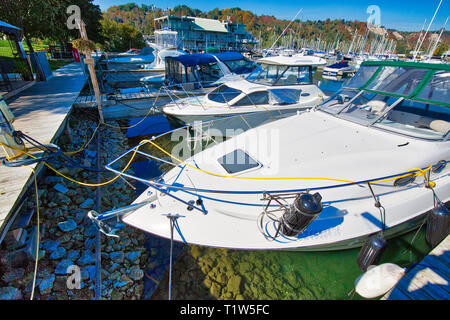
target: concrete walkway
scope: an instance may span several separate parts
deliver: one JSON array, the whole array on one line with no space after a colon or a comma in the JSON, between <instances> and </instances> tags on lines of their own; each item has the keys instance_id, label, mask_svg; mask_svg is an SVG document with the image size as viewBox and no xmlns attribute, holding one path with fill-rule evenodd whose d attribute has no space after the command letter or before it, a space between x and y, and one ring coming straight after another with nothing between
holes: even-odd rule
<instances>
[{"instance_id":1,"label":"concrete walkway","mask_svg":"<svg viewBox=\"0 0 450 320\"><path fill-rule=\"evenodd\" d=\"M86 79L80 63L72 63L52 72L53 76L48 82L39 82L6 102L9 106L16 118L13 124L14 128L21 131L42 143L49 143L55 141L65 127L65 122L72 109L73 105L85 83ZM0 165L0 243L11 216L15 215L19 208L21 201L27 190L33 183L32 171L26 167L11 168ZM43 168L43 163L31 166L39 173ZM4 157L4 152L0 149L0 157Z\"/></svg>"}]
</instances>

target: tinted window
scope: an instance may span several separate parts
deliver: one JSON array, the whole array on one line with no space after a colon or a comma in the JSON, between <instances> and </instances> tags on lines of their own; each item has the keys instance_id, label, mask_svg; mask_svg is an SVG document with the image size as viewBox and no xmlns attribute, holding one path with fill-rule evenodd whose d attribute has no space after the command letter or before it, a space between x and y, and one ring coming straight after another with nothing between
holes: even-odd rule
<instances>
[{"instance_id":1,"label":"tinted window","mask_svg":"<svg viewBox=\"0 0 450 320\"><path fill-rule=\"evenodd\" d=\"M208 94L208 99L220 103L227 103L236 98L239 94L243 93L241 91L233 88L231 88L225 85L222 85L215 89L215 90Z\"/></svg>"},{"instance_id":2,"label":"tinted window","mask_svg":"<svg viewBox=\"0 0 450 320\"><path fill-rule=\"evenodd\" d=\"M268 92L266 91L262 91L258 92L250 93L234 104L234 106L248 106L257 105L268 104L269 102Z\"/></svg>"}]
</instances>

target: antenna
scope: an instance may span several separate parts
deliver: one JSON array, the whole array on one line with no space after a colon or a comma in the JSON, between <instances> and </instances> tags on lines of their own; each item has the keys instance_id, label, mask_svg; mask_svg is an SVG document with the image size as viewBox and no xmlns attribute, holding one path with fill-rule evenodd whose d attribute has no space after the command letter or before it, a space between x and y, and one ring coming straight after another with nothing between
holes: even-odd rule
<instances>
[{"instance_id":1,"label":"antenna","mask_svg":"<svg viewBox=\"0 0 450 320\"><path fill-rule=\"evenodd\" d=\"M441 37L444 31L448 21L449 17L448 16L443 26L439 35L433 47L429 53L429 59L431 59L439 43Z\"/></svg>"},{"instance_id":2,"label":"antenna","mask_svg":"<svg viewBox=\"0 0 450 320\"><path fill-rule=\"evenodd\" d=\"M301 12L303 9L303 8L299 10L295 16L286 27L280 35L274 42L270 48L268 49L271 50L278 41L283 35L286 31L287 29L297 17Z\"/></svg>"},{"instance_id":3,"label":"antenna","mask_svg":"<svg viewBox=\"0 0 450 320\"><path fill-rule=\"evenodd\" d=\"M420 44L417 50L414 54L413 60L415 60L417 53L417 51L419 51L430 28L440 7L442 3L442 0L440 0L439 4L428 26L427 30L424 35L423 39L422 39Z\"/></svg>"}]
</instances>

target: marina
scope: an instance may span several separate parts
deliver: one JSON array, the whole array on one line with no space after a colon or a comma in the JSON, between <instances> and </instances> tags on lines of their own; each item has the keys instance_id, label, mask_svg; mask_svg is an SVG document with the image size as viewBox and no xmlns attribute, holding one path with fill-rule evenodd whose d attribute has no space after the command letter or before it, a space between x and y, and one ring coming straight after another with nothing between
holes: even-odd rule
<instances>
[{"instance_id":1,"label":"marina","mask_svg":"<svg viewBox=\"0 0 450 320\"><path fill-rule=\"evenodd\" d=\"M413 34L362 22L307 20L302 8L287 21L235 8L206 12L180 5L167 11L143 4L117 5L101 11L96 1L88 1L92 16L74 20L74 28L64 36L68 46L35 51L29 36L17 18L0 17L0 58L2 95L0 104L0 300L434 300L448 300L450 168L450 138L448 34L439 14L443 0L434 8L431 21ZM146 18L130 24L128 19L138 13ZM436 17L442 27L430 29ZM97 22L101 37L90 27Z\"/></svg>"}]
</instances>

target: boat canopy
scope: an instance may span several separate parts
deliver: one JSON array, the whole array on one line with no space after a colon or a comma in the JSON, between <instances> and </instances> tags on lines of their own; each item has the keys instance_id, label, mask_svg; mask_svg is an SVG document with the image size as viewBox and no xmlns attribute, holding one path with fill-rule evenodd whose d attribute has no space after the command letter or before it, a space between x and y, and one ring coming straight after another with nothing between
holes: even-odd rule
<instances>
[{"instance_id":1,"label":"boat canopy","mask_svg":"<svg viewBox=\"0 0 450 320\"><path fill-rule=\"evenodd\" d=\"M327 63L325 59L319 57L313 56L273 56L271 57L267 57L257 60L257 63L272 65L295 66L321 66Z\"/></svg>"},{"instance_id":2,"label":"boat canopy","mask_svg":"<svg viewBox=\"0 0 450 320\"><path fill-rule=\"evenodd\" d=\"M394 61L367 61L362 63L360 68L356 75L344 84L343 88L356 89L372 93L422 102L450 107L450 99L449 95L450 91L450 65L446 64L441 64Z\"/></svg>"},{"instance_id":3,"label":"boat canopy","mask_svg":"<svg viewBox=\"0 0 450 320\"><path fill-rule=\"evenodd\" d=\"M248 60L241 54L237 52L224 52L222 53L215 53L213 54L201 53L185 55L174 57L166 57L166 71L165 78L170 83L206 82L213 82L224 76L226 74L233 73L237 74L248 73L252 71L256 68L256 64Z\"/></svg>"}]
</instances>

